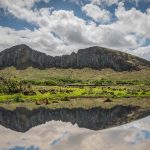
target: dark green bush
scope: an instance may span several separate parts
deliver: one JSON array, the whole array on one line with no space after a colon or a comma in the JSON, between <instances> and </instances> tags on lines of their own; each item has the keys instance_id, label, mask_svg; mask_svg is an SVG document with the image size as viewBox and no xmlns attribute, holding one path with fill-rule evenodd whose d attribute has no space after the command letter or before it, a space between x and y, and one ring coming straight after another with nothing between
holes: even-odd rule
<instances>
[{"instance_id":1,"label":"dark green bush","mask_svg":"<svg viewBox=\"0 0 150 150\"><path fill-rule=\"evenodd\" d=\"M69 98L67 97L65 97L60 100L64 101L69 101Z\"/></svg>"},{"instance_id":2,"label":"dark green bush","mask_svg":"<svg viewBox=\"0 0 150 150\"><path fill-rule=\"evenodd\" d=\"M75 83L80 83L83 81L81 80L74 79L68 78L51 78L47 80L23 80L22 83L25 84L29 84L29 83L33 85L49 85L47 86L56 85L68 84Z\"/></svg>"},{"instance_id":3,"label":"dark green bush","mask_svg":"<svg viewBox=\"0 0 150 150\"><path fill-rule=\"evenodd\" d=\"M17 102L22 102L23 104L24 100L20 97L22 96L19 95L17 96L13 99L13 101L19 103Z\"/></svg>"},{"instance_id":4,"label":"dark green bush","mask_svg":"<svg viewBox=\"0 0 150 150\"><path fill-rule=\"evenodd\" d=\"M44 81L44 85L50 86L55 85L57 85L57 82L53 80L46 80L48 81Z\"/></svg>"},{"instance_id":5,"label":"dark green bush","mask_svg":"<svg viewBox=\"0 0 150 150\"><path fill-rule=\"evenodd\" d=\"M4 93L16 93L20 91L20 82L15 78L8 78L0 77L0 91Z\"/></svg>"}]
</instances>

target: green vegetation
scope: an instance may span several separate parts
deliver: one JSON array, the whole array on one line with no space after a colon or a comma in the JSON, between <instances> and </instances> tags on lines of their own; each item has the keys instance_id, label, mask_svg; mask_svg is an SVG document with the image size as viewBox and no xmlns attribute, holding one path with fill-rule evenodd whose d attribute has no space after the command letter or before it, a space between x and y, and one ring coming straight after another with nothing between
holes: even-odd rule
<instances>
[{"instance_id":1,"label":"green vegetation","mask_svg":"<svg viewBox=\"0 0 150 150\"><path fill-rule=\"evenodd\" d=\"M51 86L56 85L54 86L59 85L69 84L78 83L82 83L82 80L77 79L65 78L56 78L52 77L46 80L22 80L22 83L26 84L30 84L29 83L33 85L38 85L47 86Z\"/></svg>"},{"instance_id":2,"label":"green vegetation","mask_svg":"<svg viewBox=\"0 0 150 150\"><path fill-rule=\"evenodd\" d=\"M83 107L87 108L95 106L113 106L121 103L130 105L131 104L140 106L141 105L145 107L150 107L150 86L150 79L148 75L150 72L149 70L143 70L144 75L139 75L138 70L136 73L132 72L118 73L110 71L107 72L105 69L105 72L92 70L94 72L96 72L96 75L100 75L99 72L101 73L101 79L94 76L91 78L89 77L92 73L90 69L72 70L74 69L62 69L59 75L59 69L54 69L54 68L47 70L38 70L29 68L26 70L14 70L14 68L9 68L6 70L2 70L0 73L0 100L1 106L7 106L14 105L16 106L21 105L37 106L52 107L56 108L61 107L70 107L68 108L77 107ZM70 70L72 76L68 76L62 73L67 71ZM131 74L138 74L139 78L133 78ZM52 70L57 72L57 75L53 75L55 74ZM110 73L104 76L104 72ZM79 78L81 71L83 75ZM106 99L110 99L110 101L105 102ZM74 78L74 73L78 73ZM87 75L83 76L85 71ZM128 73L127 77L124 75ZM50 70L51 74L48 74ZM121 77L122 73L124 77ZM42 71L43 73L43 79L42 76ZM37 71L35 75L35 70ZM116 75L114 79L114 74ZM144 104L147 103L147 106Z\"/></svg>"},{"instance_id":3,"label":"green vegetation","mask_svg":"<svg viewBox=\"0 0 150 150\"><path fill-rule=\"evenodd\" d=\"M66 97L70 98L87 97L95 97L116 98L127 97L125 98L132 97L149 97L150 95L150 88L149 90L148 86L136 86L136 90L133 86L103 86L105 87L97 86L90 87L86 86L79 87L61 86L33 86L32 89L27 90L25 91L21 91L18 93L10 93L12 94L5 93L1 93L0 98L0 102L8 100L15 99L16 96L25 99L33 101L36 100L50 99L48 100L54 99L58 99L60 100L65 98Z\"/></svg>"}]
</instances>

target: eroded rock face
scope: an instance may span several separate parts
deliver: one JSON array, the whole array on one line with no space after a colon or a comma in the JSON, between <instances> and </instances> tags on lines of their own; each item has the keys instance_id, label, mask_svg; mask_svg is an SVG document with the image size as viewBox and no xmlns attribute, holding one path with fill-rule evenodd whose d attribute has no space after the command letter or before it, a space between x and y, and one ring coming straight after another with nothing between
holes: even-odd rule
<instances>
[{"instance_id":1,"label":"eroded rock face","mask_svg":"<svg viewBox=\"0 0 150 150\"><path fill-rule=\"evenodd\" d=\"M31 48L23 44L22 45L18 45L5 50L1 52L0 53L0 68L3 68L13 66L17 68L18 69L24 69L31 66L36 68L43 69L54 67L59 68L84 68L86 67L96 69L110 68L117 71L126 71L139 70L141 66L145 66L150 67L150 62L140 58L121 52L108 49L100 47L92 47L85 49L80 49L77 53L73 53L70 55L57 56L53 57L37 51L32 50Z\"/></svg>"},{"instance_id":2,"label":"eroded rock face","mask_svg":"<svg viewBox=\"0 0 150 150\"><path fill-rule=\"evenodd\" d=\"M80 127L89 128L87 129L97 130L106 128L111 127L116 125L120 125L127 122L138 118L141 116L141 117L148 115L149 112L144 112L142 116L141 115L140 113L137 113L139 109L138 107L132 106L123 106L119 105L110 109L106 109L98 107L96 108L88 109L88 110L80 108L68 109L64 108L60 109L52 109L40 108L33 110L29 110L25 108L17 108L16 110L12 111L2 108L0 108L0 124L4 126L13 130L21 132L25 132L31 128L38 125L45 123L45 122L53 120L58 121L60 120L66 122L70 122L73 124L77 123L76 124ZM133 117L133 113L138 114Z\"/></svg>"}]
</instances>

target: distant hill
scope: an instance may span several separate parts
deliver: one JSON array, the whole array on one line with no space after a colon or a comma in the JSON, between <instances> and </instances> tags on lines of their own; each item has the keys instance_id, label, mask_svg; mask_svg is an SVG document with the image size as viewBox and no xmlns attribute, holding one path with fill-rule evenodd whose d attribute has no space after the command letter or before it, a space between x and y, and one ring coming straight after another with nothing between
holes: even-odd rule
<instances>
[{"instance_id":1,"label":"distant hill","mask_svg":"<svg viewBox=\"0 0 150 150\"><path fill-rule=\"evenodd\" d=\"M77 53L74 53L74 52L69 55L55 56L50 56L32 49L28 46L24 44L20 45L17 45L10 48L6 49L1 52L0 53L0 68L2 69L8 67L14 66L18 69L25 69L29 67L32 67L42 69L50 68L54 67L59 68L79 68L77 69L84 68L89 68L98 69L98 70L106 68L110 68L116 71L128 71L139 70L143 68L149 68L150 66L150 62L141 58L122 52L105 48L101 47L97 47L97 46L84 49L80 49Z\"/></svg>"}]
</instances>

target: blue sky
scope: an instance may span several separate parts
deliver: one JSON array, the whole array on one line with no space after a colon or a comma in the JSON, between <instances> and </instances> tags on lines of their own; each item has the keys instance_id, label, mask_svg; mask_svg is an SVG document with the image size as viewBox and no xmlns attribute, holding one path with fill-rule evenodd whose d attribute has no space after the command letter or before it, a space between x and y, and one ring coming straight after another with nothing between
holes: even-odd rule
<instances>
[{"instance_id":1,"label":"blue sky","mask_svg":"<svg viewBox=\"0 0 150 150\"><path fill-rule=\"evenodd\" d=\"M23 43L28 45L34 49L52 55L57 55L68 54L79 49L97 45L127 52L144 58L150 60L150 0L29 0L0 0L0 50L19 44Z\"/></svg>"}]
</instances>

